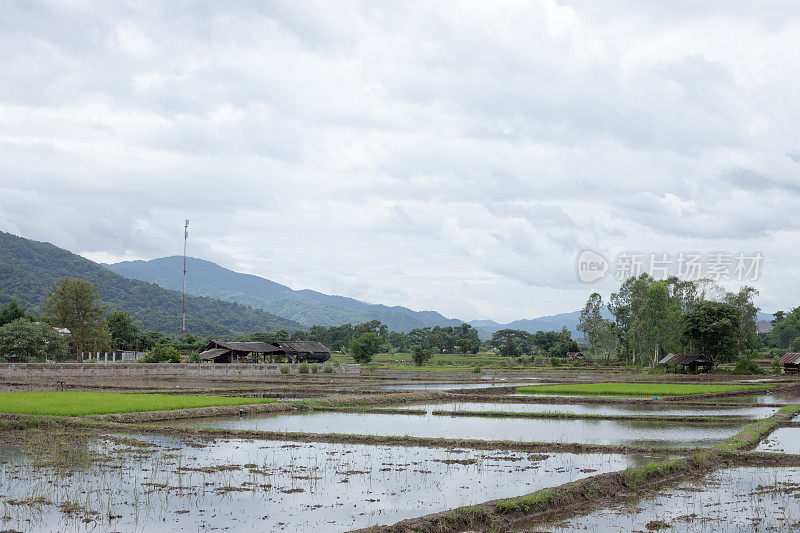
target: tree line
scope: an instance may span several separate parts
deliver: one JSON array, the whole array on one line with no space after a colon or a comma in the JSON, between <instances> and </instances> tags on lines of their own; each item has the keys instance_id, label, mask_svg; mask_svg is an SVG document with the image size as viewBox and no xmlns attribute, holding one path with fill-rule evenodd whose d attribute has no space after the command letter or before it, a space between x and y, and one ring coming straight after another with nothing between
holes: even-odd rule
<instances>
[{"instance_id":1,"label":"tree line","mask_svg":"<svg viewBox=\"0 0 800 533\"><path fill-rule=\"evenodd\" d=\"M671 352L700 354L721 362L731 361L738 355L753 351L761 346L756 322L759 309L753 302L759 291L749 286L744 286L737 292L727 292L711 280L685 281L673 276L663 280L656 280L646 273L636 277L632 277L622 283L618 291L611 294L608 303L597 293L592 293L581 311L578 328L595 354L610 358L612 354L627 362L653 366L666 354ZM603 317L605 310L610 318Z\"/></svg>"}]
</instances>

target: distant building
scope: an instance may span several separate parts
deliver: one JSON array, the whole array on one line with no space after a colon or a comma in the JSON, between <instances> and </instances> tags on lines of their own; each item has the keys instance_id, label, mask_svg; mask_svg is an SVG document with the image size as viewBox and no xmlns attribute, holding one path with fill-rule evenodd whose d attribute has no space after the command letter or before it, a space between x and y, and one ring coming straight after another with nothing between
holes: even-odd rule
<instances>
[{"instance_id":1,"label":"distant building","mask_svg":"<svg viewBox=\"0 0 800 533\"><path fill-rule=\"evenodd\" d=\"M584 359L584 355L582 352L578 351L579 352L567 352L566 356L569 360L571 362L583 361Z\"/></svg>"},{"instance_id":2,"label":"distant building","mask_svg":"<svg viewBox=\"0 0 800 533\"><path fill-rule=\"evenodd\" d=\"M712 359L701 355L669 353L659 361L659 364L670 364L681 367L691 373L696 373L699 371L708 371L713 369L714 363Z\"/></svg>"},{"instance_id":3,"label":"distant building","mask_svg":"<svg viewBox=\"0 0 800 533\"><path fill-rule=\"evenodd\" d=\"M787 353L779 359L783 364L785 373L800 373L800 353Z\"/></svg>"},{"instance_id":4,"label":"distant building","mask_svg":"<svg viewBox=\"0 0 800 533\"><path fill-rule=\"evenodd\" d=\"M320 343L315 341L267 342L230 342L211 340L208 344L201 348L199 355L203 360L217 363L272 362L276 356L285 356L288 362L324 362L330 359L330 350Z\"/></svg>"},{"instance_id":5,"label":"distant building","mask_svg":"<svg viewBox=\"0 0 800 533\"><path fill-rule=\"evenodd\" d=\"M757 333L769 333L773 330L774 326L771 321L758 321L756 324L757 329Z\"/></svg>"}]
</instances>

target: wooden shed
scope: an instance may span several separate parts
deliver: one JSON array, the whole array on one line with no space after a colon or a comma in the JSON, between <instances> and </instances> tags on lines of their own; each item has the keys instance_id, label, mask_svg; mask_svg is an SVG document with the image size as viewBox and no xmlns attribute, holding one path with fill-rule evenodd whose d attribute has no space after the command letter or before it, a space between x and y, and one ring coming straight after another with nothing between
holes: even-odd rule
<instances>
[{"instance_id":1,"label":"wooden shed","mask_svg":"<svg viewBox=\"0 0 800 533\"><path fill-rule=\"evenodd\" d=\"M281 349L269 343L263 342L228 342L215 340L211 340L208 344L200 349L200 357L205 361L210 361L218 363L258 362L260 357L266 362L267 358L273 355L283 353Z\"/></svg>"},{"instance_id":2,"label":"wooden shed","mask_svg":"<svg viewBox=\"0 0 800 533\"><path fill-rule=\"evenodd\" d=\"M714 365L713 359L701 355L689 354L683 354L669 353L659 361L659 364L670 364L681 367L686 371L693 373L710 371Z\"/></svg>"},{"instance_id":3,"label":"wooden shed","mask_svg":"<svg viewBox=\"0 0 800 533\"><path fill-rule=\"evenodd\" d=\"M787 353L779 359L783 363L784 371L787 373L800 373L800 353Z\"/></svg>"}]
</instances>

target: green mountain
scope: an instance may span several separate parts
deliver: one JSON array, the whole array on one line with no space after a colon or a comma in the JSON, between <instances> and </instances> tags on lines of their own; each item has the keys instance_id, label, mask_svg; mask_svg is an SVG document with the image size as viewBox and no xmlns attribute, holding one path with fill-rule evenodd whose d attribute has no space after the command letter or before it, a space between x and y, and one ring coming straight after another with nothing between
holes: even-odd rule
<instances>
[{"instance_id":1,"label":"green mountain","mask_svg":"<svg viewBox=\"0 0 800 533\"><path fill-rule=\"evenodd\" d=\"M0 305L14 299L35 312L39 312L53 283L66 276L84 279L98 284L100 299L112 310L127 311L142 330L157 331L172 335L179 335L181 330L181 293L163 288L155 284L126 278L99 264L48 243L37 242L0 231ZM187 296L187 331L202 336L234 337L239 334L259 331L270 332L283 328L289 330L302 329L299 323L246 305L207 297Z\"/></svg>"},{"instance_id":2,"label":"green mountain","mask_svg":"<svg viewBox=\"0 0 800 533\"><path fill-rule=\"evenodd\" d=\"M304 325L336 326L346 323L354 324L377 320L387 325L391 330L407 332L413 329L431 326L459 326L463 321L447 318L436 312L428 311L416 311L400 306L391 307L383 305L367 303L347 297L330 295L311 290L295 290L267 279L252 275L239 273L224 268L212 262L195 258L189 258L187 291L195 295L216 298L244 304L292 319ZM168 289L177 290L182 287L183 258L179 255L145 261L130 261L107 265L113 271L128 278L151 282Z\"/></svg>"}]
</instances>

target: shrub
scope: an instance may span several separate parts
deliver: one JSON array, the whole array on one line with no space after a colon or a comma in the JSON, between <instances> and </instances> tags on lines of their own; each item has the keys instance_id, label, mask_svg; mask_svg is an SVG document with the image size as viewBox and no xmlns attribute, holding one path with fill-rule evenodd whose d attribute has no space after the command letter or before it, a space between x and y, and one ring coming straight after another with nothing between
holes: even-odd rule
<instances>
[{"instance_id":1,"label":"shrub","mask_svg":"<svg viewBox=\"0 0 800 533\"><path fill-rule=\"evenodd\" d=\"M415 346L412 352L412 356L414 363L418 366L422 366L426 362L432 359L433 355L430 350L424 349L420 346Z\"/></svg>"},{"instance_id":2,"label":"shrub","mask_svg":"<svg viewBox=\"0 0 800 533\"><path fill-rule=\"evenodd\" d=\"M279 369L282 375L283 374L289 374L290 370L290 367L287 365L282 365Z\"/></svg>"},{"instance_id":3,"label":"shrub","mask_svg":"<svg viewBox=\"0 0 800 533\"><path fill-rule=\"evenodd\" d=\"M782 370L782 365L779 359L775 358L771 363L771 367L772 373L778 375L782 373L783 369Z\"/></svg>"},{"instance_id":4,"label":"shrub","mask_svg":"<svg viewBox=\"0 0 800 533\"><path fill-rule=\"evenodd\" d=\"M477 374L481 373L481 367L477 366L473 368L472 372Z\"/></svg>"},{"instance_id":5,"label":"shrub","mask_svg":"<svg viewBox=\"0 0 800 533\"><path fill-rule=\"evenodd\" d=\"M327 373L333 373L334 369L333 367L329 365L325 365L324 368L324 372Z\"/></svg>"},{"instance_id":6,"label":"shrub","mask_svg":"<svg viewBox=\"0 0 800 533\"><path fill-rule=\"evenodd\" d=\"M542 366L543 364L543 358L540 356L534 356L532 360L532 364L535 366Z\"/></svg>"},{"instance_id":7,"label":"shrub","mask_svg":"<svg viewBox=\"0 0 800 533\"><path fill-rule=\"evenodd\" d=\"M731 373L738 374L762 374L766 372L756 363L750 359L744 354L739 360L733 369Z\"/></svg>"},{"instance_id":8,"label":"shrub","mask_svg":"<svg viewBox=\"0 0 800 533\"><path fill-rule=\"evenodd\" d=\"M311 367L312 373L317 373L319 370L319 365L317 364L313 364Z\"/></svg>"},{"instance_id":9,"label":"shrub","mask_svg":"<svg viewBox=\"0 0 800 533\"><path fill-rule=\"evenodd\" d=\"M551 356L550 361L551 366L556 367L557 367L561 366L561 362L559 358L557 357L552 357Z\"/></svg>"},{"instance_id":10,"label":"shrub","mask_svg":"<svg viewBox=\"0 0 800 533\"><path fill-rule=\"evenodd\" d=\"M309 368L310 368L307 362L302 362L298 367L298 372L302 374L308 374L309 372Z\"/></svg>"},{"instance_id":11,"label":"shrub","mask_svg":"<svg viewBox=\"0 0 800 533\"><path fill-rule=\"evenodd\" d=\"M336 362L335 360L333 364L334 368L339 369L341 366L341 362L337 360Z\"/></svg>"},{"instance_id":12,"label":"shrub","mask_svg":"<svg viewBox=\"0 0 800 533\"><path fill-rule=\"evenodd\" d=\"M171 346L161 345L157 345L152 349L148 355L140 359L139 362L144 363L160 363L164 362L175 363L180 363L180 354L177 349Z\"/></svg>"},{"instance_id":13,"label":"shrub","mask_svg":"<svg viewBox=\"0 0 800 533\"><path fill-rule=\"evenodd\" d=\"M198 353L193 353L188 357L189 362L194 363L202 363L202 359Z\"/></svg>"}]
</instances>

